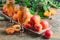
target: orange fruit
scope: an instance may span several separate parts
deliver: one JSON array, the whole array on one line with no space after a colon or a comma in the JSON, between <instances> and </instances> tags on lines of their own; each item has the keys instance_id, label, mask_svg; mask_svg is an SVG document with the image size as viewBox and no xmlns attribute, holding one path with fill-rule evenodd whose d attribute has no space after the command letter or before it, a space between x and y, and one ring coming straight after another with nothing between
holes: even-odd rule
<instances>
[{"instance_id":1,"label":"orange fruit","mask_svg":"<svg viewBox=\"0 0 60 40\"><path fill-rule=\"evenodd\" d=\"M20 32L20 28L21 30L20 25L14 25L13 28L14 28L16 32Z\"/></svg>"},{"instance_id":2,"label":"orange fruit","mask_svg":"<svg viewBox=\"0 0 60 40\"><path fill-rule=\"evenodd\" d=\"M18 15L16 14L13 15L13 20L18 21Z\"/></svg>"},{"instance_id":3,"label":"orange fruit","mask_svg":"<svg viewBox=\"0 0 60 40\"><path fill-rule=\"evenodd\" d=\"M47 17L51 16L51 13L49 11L45 11L44 14L44 16L48 16Z\"/></svg>"},{"instance_id":4,"label":"orange fruit","mask_svg":"<svg viewBox=\"0 0 60 40\"><path fill-rule=\"evenodd\" d=\"M45 20L43 20L39 23L41 24L43 29L45 29L51 26L50 25L46 20Z\"/></svg>"},{"instance_id":5,"label":"orange fruit","mask_svg":"<svg viewBox=\"0 0 60 40\"><path fill-rule=\"evenodd\" d=\"M51 15L55 15L56 13L57 12L53 9L50 10Z\"/></svg>"},{"instance_id":6,"label":"orange fruit","mask_svg":"<svg viewBox=\"0 0 60 40\"><path fill-rule=\"evenodd\" d=\"M6 31L7 34L13 34L15 32L14 28L10 27L11 28L7 28Z\"/></svg>"}]
</instances>

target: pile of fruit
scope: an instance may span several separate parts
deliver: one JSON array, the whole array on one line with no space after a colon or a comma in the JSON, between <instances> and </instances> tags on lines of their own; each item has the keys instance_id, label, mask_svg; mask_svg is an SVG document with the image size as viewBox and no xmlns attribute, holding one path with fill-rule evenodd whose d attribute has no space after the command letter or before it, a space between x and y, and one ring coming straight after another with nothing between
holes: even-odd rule
<instances>
[{"instance_id":1,"label":"pile of fruit","mask_svg":"<svg viewBox=\"0 0 60 40\"><path fill-rule=\"evenodd\" d=\"M50 11L46 11L43 13L45 14L43 15L48 17L56 14L56 11L52 9L48 10Z\"/></svg>"},{"instance_id":2,"label":"pile of fruit","mask_svg":"<svg viewBox=\"0 0 60 40\"><path fill-rule=\"evenodd\" d=\"M39 15L35 15L31 17L30 21L26 24L24 24L24 28L25 27L32 30L36 32L41 32L41 31L50 27L50 25L46 20L42 20L41 22L41 19Z\"/></svg>"},{"instance_id":3,"label":"pile of fruit","mask_svg":"<svg viewBox=\"0 0 60 40\"><path fill-rule=\"evenodd\" d=\"M50 23L49 25L48 21L44 20L41 21L41 19L39 15L36 15L32 16L29 22L25 24L24 23L24 28L26 28L35 32L37 32L37 34L50 27ZM44 33L44 37L49 38L51 38L53 34L53 32L49 29L45 31L47 32Z\"/></svg>"},{"instance_id":4,"label":"pile of fruit","mask_svg":"<svg viewBox=\"0 0 60 40\"><path fill-rule=\"evenodd\" d=\"M45 20L41 20L41 18L38 14L32 15L29 9L29 8L22 6L17 6L17 8L12 0L8 1L7 1L5 5L3 7L4 15L5 13L8 17L12 17L12 20L16 21L21 24L24 24L24 27L28 29L30 29L36 32L41 32L41 31L50 27L50 24ZM9 34L13 34L15 32L19 32L21 27L19 26L21 25L14 25L14 26L6 29L6 33ZM46 11L44 12L44 16L48 16L48 17L55 14L55 11L53 10L49 10L51 11ZM45 36L46 37L50 38L50 35L52 35L52 32L50 31L46 31ZM47 35L47 33L48 33L48 34Z\"/></svg>"},{"instance_id":5,"label":"pile of fruit","mask_svg":"<svg viewBox=\"0 0 60 40\"><path fill-rule=\"evenodd\" d=\"M11 27L5 29L7 30L5 30L7 34L11 34L10 35L15 33L16 32L20 32L21 28L20 29L20 25L14 25Z\"/></svg>"}]
</instances>

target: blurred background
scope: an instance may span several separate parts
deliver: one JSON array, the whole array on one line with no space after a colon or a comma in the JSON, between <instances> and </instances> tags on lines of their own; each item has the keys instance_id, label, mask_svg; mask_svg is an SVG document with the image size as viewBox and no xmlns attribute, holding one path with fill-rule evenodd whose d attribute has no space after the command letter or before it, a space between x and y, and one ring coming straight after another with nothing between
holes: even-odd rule
<instances>
[{"instance_id":1,"label":"blurred background","mask_svg":"<svg viewBox=\"0 0 60 40\"><path fill-rule=\"evenodd\" d=\"M6 3L6 0L0 0L0 6L4 6L2 5ZM25 0L15 0L16 4L20 4L18 3ZM56 1L60 2L60 0L53 0ZM31 0L29 0L29 1L30 1Z\"/></svg>"}]
</instances>

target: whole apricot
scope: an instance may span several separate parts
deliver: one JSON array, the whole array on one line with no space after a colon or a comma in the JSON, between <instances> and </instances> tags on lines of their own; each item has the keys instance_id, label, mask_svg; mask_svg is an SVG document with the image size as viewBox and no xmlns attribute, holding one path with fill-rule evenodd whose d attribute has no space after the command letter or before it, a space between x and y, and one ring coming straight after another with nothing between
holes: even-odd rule
<instances>
[{"instance_id":1,"label":"whole apricot","mask_svg":"<svg viewBox=\"0 0 60 40\"><path fill-rule=\"evenodd\" d=\"M34 27L35 31L40 32L42 31L42 25L40 24L35 24Z\"/></svg>"},{"instance_id":2,"label":"whole apricot","mask_svg":"<svg viewBox=\"0 0 60 40\"><path fill-rule=\"evenodd\" d=\"M47 38L51 38L53 34L54 33L50 30L48 30L46 31L44 36Z\"/></svg>"},{"instance_id":3,"label":"whole apricot","mask_svg":"<svg viewBox=\"0 0 60 40\"><path fill-rule=\"evenodd\" d=\"M45 11L44 14L44 16L48 16L47 17L51 16L51 13L49 11Z\"/></svg>"},{"instance_id":4,"label":"whole apricot","mask_svg":"<svg viewBox=\"0 0 60 40\"><path fill-rule=\"evenodd\" d=\"M40 16L39 15L35 15L31 17L30 22L30 23L34 25L35 24L39 24L40 22Z\"/></svg>"},{"instance_id":5,"label":"whole apricot","mask_svg":"<svg viewBox=\"0 0 60 40\"><path fill-rule=\"evenodd\" d=\"M41 24L43 29L45 29L49 27L51 25L45 20L43 20L39 23Z\"/></svg>"}]
</instances>

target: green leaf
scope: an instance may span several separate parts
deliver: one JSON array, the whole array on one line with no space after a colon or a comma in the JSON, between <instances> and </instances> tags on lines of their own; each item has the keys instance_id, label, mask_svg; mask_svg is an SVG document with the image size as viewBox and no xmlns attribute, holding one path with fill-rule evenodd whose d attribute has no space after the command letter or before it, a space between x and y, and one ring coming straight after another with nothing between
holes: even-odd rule
<instances>
[{"instance_id":1,"label":"green leaf","mask_svg":"<svg viewBox=\"0 0 60 40\"><path fill-rule=\"evenodd\" d=\"M49 0L50 7L51 6L52 6L56 8L60 8L59 4L60 2L53 0Z\"/></svg>"},{"instance_id":2,"label":"green leaf","mask_svg":"<svg viewBox=\"0 0 60 40\"><path fill-rule=\"evenodd\" d=\"M38 14L38 16L39 14L42 19L47 18L49 18L44 16L44 12L42 11L41 10Z\"/></svg>"},{"instance_id":3,"label":"green leaf","mask_svg":"<svg viewBox=\"0 0 60 40\"><path fill-rule=\"evenodd\" d=\"M48 11L49 10L48 6L49 7L48 5L44 5L43 7L44 11Z\"/></svg>"},{"instance_id":4,"label":"green leaf","mask_svg":"<svg viewBox=\"0 0 60 40\"><path fill-rule=\"evenodd\" d=\"M35 12L31 10L30 9L30 13L33 15L35 15Z\"/></svg>"},{"instance_id":5,"label":"green leaf","mask_svg":"<svg viewBox=\"0 0 60 40\"><path fill-rule=\"evenodd\" d=\"M3 21L1 20L5 20L5 17L0 16L0 20Z\"/></svg>"}]
</instances>

